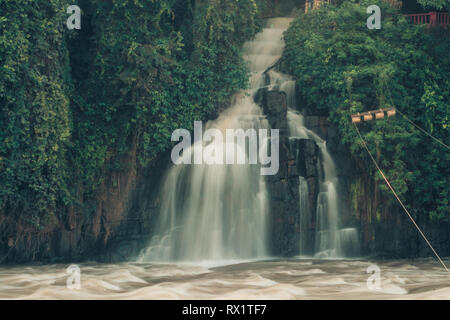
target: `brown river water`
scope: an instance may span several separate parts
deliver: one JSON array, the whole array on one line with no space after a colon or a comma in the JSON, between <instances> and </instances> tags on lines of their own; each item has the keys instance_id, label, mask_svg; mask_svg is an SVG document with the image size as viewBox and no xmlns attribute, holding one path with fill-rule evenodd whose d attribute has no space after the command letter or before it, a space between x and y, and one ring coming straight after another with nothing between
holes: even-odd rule
<instances>
[{"instance_id":1,"label":"brown river water","mask_svg":"<svg viewBox=\"0 0 450 320\"><path fill-rule=\"evenodd\" d=\"M66 272L69 265L55 265L0 267L0 299L172 299L219 299L223 300L246 299L408 299L450 299L450 276L435 260L400 260L380 261L346 260L317 260L294 259L290 260L278 260L234 262L213 265L203 264L139 264L135 263L113 264L80 264L80 289L69 289L66 282L71 275ZM372 265L379 267L379 286L367 285L368 277L375 276L366 270Z\"/></svg>"}]
</instances>

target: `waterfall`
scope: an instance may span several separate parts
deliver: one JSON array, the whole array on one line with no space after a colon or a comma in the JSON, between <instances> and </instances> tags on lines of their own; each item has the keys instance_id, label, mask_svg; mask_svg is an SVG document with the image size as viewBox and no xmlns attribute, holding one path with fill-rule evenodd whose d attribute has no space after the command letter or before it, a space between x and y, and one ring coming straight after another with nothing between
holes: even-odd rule
<instances>
[{"instance_id":1,"label":"waterfall","mask_svg":"<svg viewBox=\"0 0 450 320\"><path fill-rule=\"evenodd\" d=\"M309 199L309 188L306 179L300 175L299 180L299 203L300 225L300 247L299 245L300 251L300 255L303 255L305 251L305 244L307 243L308 231L308 225L307 220L305 217L305 213L309 212L310 208Z\"/></svg>"},{"instance_id":2,"label":"waterfall","mask_svg":"<svg viewBox=\"0 0 450 320\"><path fill-rule=\"evenodd\" d=\"M311 137L309 136L315 135L312 131L308 130L304 125L304 121L303 114L302 116L299 112L292 110L294 109L289 109L288 112L287 116L289 133L291 138L295 138L308 139Z\"/></svg>"},{"instance_id":3,"label":"waterfall","mask_svg":"<svg viewBox=\"0 0 450 320\"><path fill-rule=\"evenodd\" d=\"M259 258L267 256L267 233L268 197L264 178L259 174L259 165L183 165L173 166L168 172L161 189L160 197L161 207L158 221L154 229L154 235L145 251L140 256L139 261L202 261ZM282 35L290 23L290 19L278 18L269 20L268 27L263 29L253 40L244 45L245 57L251 72L248 91L237 96L236 102L215 120L207 123L206 128L213 128L221 130L230 129L269 128L268 122L261 109L254 101L253 97L260 88L265 86L264 71L280 58L284 47ZM239 150L247 156L249 150Z\"/></svg>"},{"instance_id":4,"label":"waterfall","mask_svg":"<svg viewBox=\"0 0 450 320\"><path fill-rule=\"evenodd\" d=\"M317 203L316 244L316 255L320 257L334 257L338 255L340 243L338 228L339 228L339 215L338 198L336 188L338 182L337 179L335 166L326 146L326 142L322 141L316 141L319 147L321 154L323 169L323 175Z\"/></svg>"},{"instance_id":5,"label":"waterfall","mask_svg":"<svg viewBox=\"0 0 450 320\"><path fill-rule=\"evenodd\" d=\"M139 257L139 261L156 261L160 262L181 261L197 262L260 258L268 256L268 217L269 199L265 179L260 174L260 166L252 164L228 165L197 164L172 166L167 173L159 193L160 205L159 216L154 226L153 236L149 244ZM313 239L315 257L334 257L343 256L357 251L358 242L356 229L349 228L341 229L339 215L336 169L325 142L316 134L305 127L303 115L296 110L295 90L296 82L289 76L275 70L265 71L281 57L284 47L283 34L292 19L269 19L268 25L251 41L244 45L246 60L251 73L249 80L249 89L236 96L235 101L230 107L221 113L217 119L206 124L203 129L217 129L224 133L226 129L269 129L269 124L261 109L254 101L254 97L260 88L267 87L271 90L280 90L286 93L288 109L287 120L291 139L311 139L319 148L320 154L318 166L320 174L320 182L315 216L305 214L312 210L310 199L308 181L306 177L299 177L300 248L305 248L306 239ZM184 152L182 157L190 157L197 149L212 146L224 149L231 143L237 148L237 153L248 159L249 149L240 149L235 142L206 142L198 141L189 150ZM308 223L313 219L316 223L314 237L309 237L310 227ZM267 141L261 141L260 148L265 148Z\"/></svg>"},{"instance_id":6,"label":"waterfall","mask_svg":"<svg viewBox=\"0 0 450 320\"><path fill-rule=\"evenodd\" d=\"M335 165L326 145L326 142L313 132L305 127L303 115L295 110L296 106L295 95L295 81L288 76L271 70L269 77L280 90L286 93L289 110L287 116L290 139L311 139L316 143L320 151L320 162L318 165L320 176L320 188L317 199L315 223L314 247L315 257L322 258L353 256L359 253L358 231L354 228L347 228L341 229L340 212L337 190L338 182L337 174ZM308 196L309 192L308 185L304 177L299 177L299 203L300 225L300 255L302 253L307 236L307 213L309 209Z\"/></svg>"},{"instance_id":7,"label":"waterfall","mask_svg":"<svg viewBox=\"0 0 450 320\"><path fill-rule=\"evenodd\" d=\"M315 256L321 258L336 257L341 256L345 251L342 246L347 244L340 240L341 230L340 232L339 210L337 188L338 182L336 170L334 162L327 149L326 142L313 132L305 127L302 115L296 111L290 110L288 113L288 122L291 138L299 139L311 139L318 145L320 152L320 159L321 163L318 164L320 176L320 188L317 199L315 233ZM303 203L308 193L307 184L305 188L302 176L299 191L300 206L299 206L301 231L306 229L302 228L304 223L307 205ZM304 241L306 235L300 235L300 241ZM300 248L304 247L301 242ZM287 96L290 93L286 92Z\"/></svg>"}]
</instances>

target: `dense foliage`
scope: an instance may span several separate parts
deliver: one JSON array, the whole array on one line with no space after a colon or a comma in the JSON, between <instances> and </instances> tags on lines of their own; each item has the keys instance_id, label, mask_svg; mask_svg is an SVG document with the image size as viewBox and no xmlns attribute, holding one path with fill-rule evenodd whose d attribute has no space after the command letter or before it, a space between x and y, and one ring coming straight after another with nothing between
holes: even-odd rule
<instances>
[{"instance_id":1,"label":"dense foliage","mask_svg":"<svg viewBox=\"0 0 450 320\"><path fill-rule=\"evenodd\" d=\"M419 3L426 8L443 9L450 8L450 0L418 0L418 4Z\"/></svg>"},{"instance_id":2,"label":"dense foliage","mask_svg":"<svg viewBox=\"0 0 450 320\"><path fill-rule=\"evenodd\" d=\"M170 147L170 134L176 128L191 128L194 121L213 118L231 95L247 85L248 76L240 51L242 43L253 35L261 24L261 16L286 14L302 1L240 0L78 0L82 13L82 26L80 31L66 29L67 7L72 3L66 0L0 0L0 226L5 216L41 229L63 219L69 205L78 204L86 213L95 209L98 186L111 171L127 169L122 157L135 147L140 167L146 167ZM393 105L440 139L448 141L450 85L448 76L450 66L448 32L411 25L383 1L362 1L361 5L349 0L338 8L330 6L299 17L287 33L286 63L298 79L306 107L320 110L340 125L343 143L350 144L353 154L368 161L348 120L349 113ZM435 218L449 219L448 151L416 130L401 118L362 125L363 133L400 194L420 213L426 212ZM368 30L365 26L367 5L377 3L384 9L382 30ZM441 9L448 5L448 0L419 0L424 6Z\"/></svg>"},{"instance_id":3,"label":"dense foliage","mask_svg":"<svg viewBox=\"0 0 450 320\"><path fill-rule=\"evenodd\" d=\"M329 6L300 16L285 34L287 45L285 52L287 67L297 78L301 95L304 101L303 107L315 110L329 116L338 126L342 143L349 145L353 154L364 160L377 178L381 179L360 143L350 120L351 113L393 106L436 137L448 143L450 104L450 44L448 31L438 28L432 29L411 24L398 12L383 1L370 1L357 2L347 1L338 7ZM360 128L372 152L376 157L396 190L415 212L424 215L428 214L433 218L450 220L449 191L448 186L450 151L417 130L400 115L396 117L362 124ZM377 3L382 9L382 30L369 30L366 26L366 6ZM389 192L384 183L380 183L382 190Z\"/></svg>"},{"instance_id":4,"label":"dense foliage","mask_svg":"<svg viewBox=\"0 0 450 320\"><path fill-rule=\"evenodd\" d=\"M74 47L73 69L83 65L90 73L83 73L75 79L78 88L74 110L76 143L77 167L84 168L84 188L87 192L99 182L105 160L110 160L105 164L117 169L121 155L129 150L130 143L138 144L140 164L145 165L170 146L170 136L175 128L192 128L193 121L208 118L230 95L246 85L247 73L239 50L243 41L254 34L256 7L253 1L100 1L90 5L86 2L85 7L90 8L92 24L91 34L81 36L81 47ZM84 50L83 45L88 39L94 44Z\"/></svg>"},{"instance_id":5,"label":"dense foliage","mask_svg":"<svg viewBox=\"0 0 450 320\"><path fill-rule=\"evenodd\" d=\"M55 221L57 217L57 204L68 201L67 180L66 144L70 136L71 126L67 81L68 62L63 29L66 18L62 9L67 6L67 2L62 0L30 1L26 5L21 1L0 1L0 210L12 215L27 212L21 217L24 221L40 226Z\"/></svg>"},{"instance_id":6,"label":"dense foliage","mask_svg":"<svg viewBox=\"0 0 450 320\"><path fill-rule=\"evenodd\" d=\"M273 17L288 16L295 12L292 10L296 11L303 7L305 2L304 0L256 0L259 12L262 17ZM297 10L294 8L298 8Z\"/></svg>"},{"instance_id":7,"label":"dense foliage","mask_svg":"<svg viewBox=\"0 0 450 320\"><path fill-rule=\"evenodd\" d=\"M226 0L80 0L78 4L82 10L81 30L68 30L65 25L69 3L64 0L0 0L0 222L2 214L17 216L23 222L42 227L55 223L67 210L68 205L78 202L87 212L94 209L96 192L103 178L113 170L122 170L127 164L121 163L122 156L136 146L140 166L148 166L159 155L170 147L170 135L175 128L191 128L194 120L203 120L212 117L231 95L247 85L248 76L240 51L241 45L257 31L257 6L253 0L230 1Z\"/></svg>"}]
</instances>

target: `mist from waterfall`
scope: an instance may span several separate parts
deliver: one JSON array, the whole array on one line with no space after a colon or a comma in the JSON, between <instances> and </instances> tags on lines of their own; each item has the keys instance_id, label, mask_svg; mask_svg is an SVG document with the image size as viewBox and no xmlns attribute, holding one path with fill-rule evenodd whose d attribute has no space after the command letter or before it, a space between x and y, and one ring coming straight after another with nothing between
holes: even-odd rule
<instances>
[{"instance_id":1,"label":"mist from waterfall","mask_svg":"<svg viewBox=\"0 0 450 320\"><path fill-rule=\"evenodd\" d=\"M268 208L268 196L264 177L260 175L259 165L183 165L173 166L168 172L159 195L161 204L159 219L155 227L153 238L147 248L140 256L139 261L193 261L191 262L260 258L268 256L268 228L267 224ZM260 88L265 86L263 72L281 57L284 47L282 35L292 19L277 18L268 20L268 27L263 29L254 39L243 46L246 52L245 57L252 75L249 80L250 87L247 91L237 96L233 105L222 113L215 121L208 122L205 129L215 128L223 132L227 129L269 129L268 122L261 109L254 101L253 97ZM248 150L239 149L236 144L238 151L248 156ZM266 143L262 140L262 147Z\"/></svg>"}]
</instances>

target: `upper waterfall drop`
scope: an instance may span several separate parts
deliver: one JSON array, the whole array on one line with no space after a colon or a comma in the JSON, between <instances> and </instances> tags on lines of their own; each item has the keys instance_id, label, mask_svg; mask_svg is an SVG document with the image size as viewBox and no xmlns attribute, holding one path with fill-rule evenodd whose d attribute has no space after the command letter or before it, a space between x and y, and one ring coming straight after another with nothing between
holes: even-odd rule
<instances>
[{"instance_id":1,"label":"upper waterfall drop","mask_svg":"<svg viewBox=\"0 0 450 320\"><path fill-rule=\"evenodd\" d=\"M259 174L259 165L203 165L183 165L173 166L166 175L160 195L161 204L159 217L154 230L154 235L145 251L139 257L139 261L186 261L191 262L260 258L268 256L268 198L265 178ZM217 119L207 123L206 128L214 128L223 131L227 129L268 129L269 124L260 107L255 103L253 98L258 89L265 86L263 72L281 57L284 47L282 36L292 19L284 18L268 19L268 27L264 28L254 39L243 46L246 52L244 57L248 63L251 74L249 81L250 87L247 91L237 96L235 103L219 115ZM248 158L248 150L244 150L245 154Z\"/></svg>"}]
</instances>

